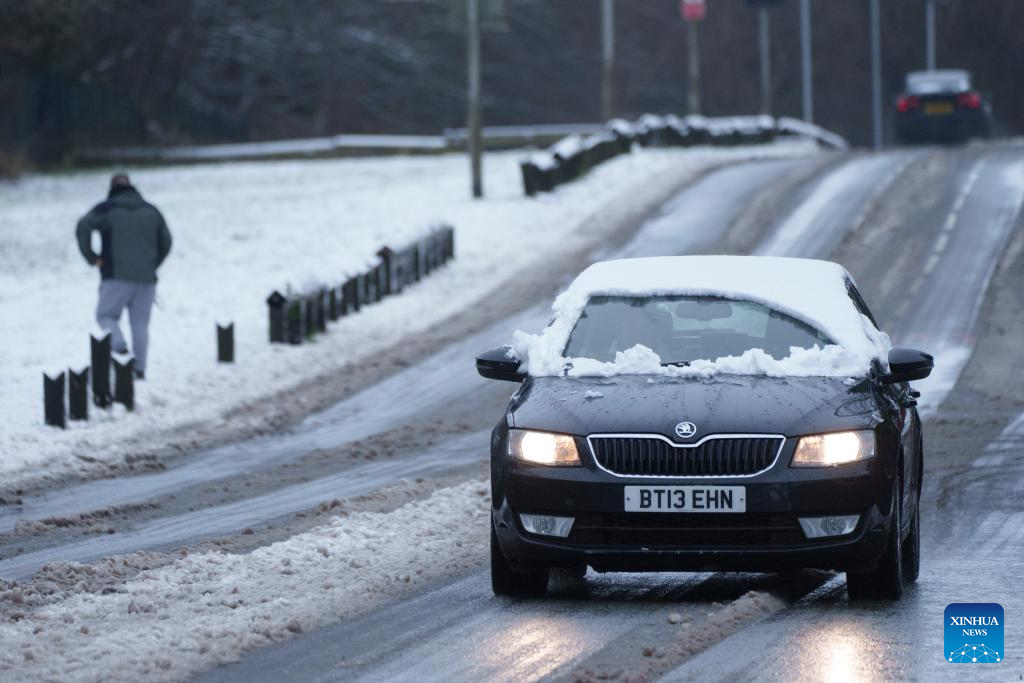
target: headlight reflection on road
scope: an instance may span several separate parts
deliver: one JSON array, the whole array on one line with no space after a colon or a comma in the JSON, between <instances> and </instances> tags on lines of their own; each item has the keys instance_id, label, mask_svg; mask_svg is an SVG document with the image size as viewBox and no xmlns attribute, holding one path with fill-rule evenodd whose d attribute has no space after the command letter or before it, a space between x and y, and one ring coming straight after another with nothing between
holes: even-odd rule
<instances>
[{"instance_id":1,"label":"headlight reflection on road","mask_svg":"<svg viewBox=\"0 0 1024 683\"><path fill-rule=\"evenodd\" d=\"M829 625L816 628L814 632L805 634L808 643L804 649L820 655L804 658L796 678L807 680L820 680L832 683L851 683L878 678L881 672L869 670L865 665L885 658L884 654L892 649L892 643L881 640L879 636L864 624L853 622L843 624Z\"/></svg>"},{"instance_id":2,"label":"headlight reflection on road","mask_svg":"<svg viewBox=\"0 0 1024 683\"><path fill-rule=\"evenodd\" d=\"M604 640L586 628L586 620L536 614L523 614L502 622L500 628L480 639L476 645L473 656L479 663L473 668L480 673L486 672L487 680L513 681L534 680L542 678L567 662L580 659L600 645Z\"/></svg>"}]
</instances>

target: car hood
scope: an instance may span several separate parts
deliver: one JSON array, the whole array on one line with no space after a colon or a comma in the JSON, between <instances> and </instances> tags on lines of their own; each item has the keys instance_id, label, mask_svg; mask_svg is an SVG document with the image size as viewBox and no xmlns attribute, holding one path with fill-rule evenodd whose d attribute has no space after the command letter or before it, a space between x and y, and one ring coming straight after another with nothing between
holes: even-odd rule
<instances>
[{"instance_id":1,"label":"car hood","mask_svg":"<svg viewBox=\"0 0 1024 683\"><path fill-rule=\"evenodd\" d=\"M873 427L882 420L879 403L882 399L868 379L855 380L827 377L800 377L782 378L740 375L718 375L707 379L621 376L610 378L529 377L512 400L510 411L511 426L581 435L604 433L657 433L679 442L691 443L709 434L734 433L781 434L791 436L843 429L864 429ZM697 427L694 436L683 439L676 436L674 427L685 420Z\"/></svg>"}]
</instances>

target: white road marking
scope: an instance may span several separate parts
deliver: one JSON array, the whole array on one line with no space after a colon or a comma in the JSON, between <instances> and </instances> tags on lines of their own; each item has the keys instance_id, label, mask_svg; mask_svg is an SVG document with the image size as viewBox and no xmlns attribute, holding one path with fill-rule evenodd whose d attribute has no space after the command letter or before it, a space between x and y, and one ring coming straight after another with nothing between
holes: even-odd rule
<instances>
[{"instance_id":1,"label":"white road marking","mask_svg":"<svg viewBox=\"0 0 1024 683\"><path fill-rule=\"evenodd\" d=\"M920 276L915 280L910 289L910 298L914 297L922 288L927 278L937 265L948 244L951 234L959 220L959 214L978 179L985 160L978 160L971 169L965 182L961 187L955 199L950 212L945 220Z\"/></svg>"},{"instance_id":2,"label":"white road marking","mask_svg":"<svg viewBox=\"0 0 1024 683\"><path fill-rule=\"evenodd\" d=\"M988 158L977 161L968 172L919 275L911 286L908 299L918 302L901 324L903 331L901 343L930 350L936 358L936 367L931 377L914 385L924 393L918 408L923 418L935 411L955 385L963 368L973 353L974 342L972 332L993 274L1024 202L1024 164L1020 160L1000 161ZM927 285L933 289L922 292Z\"/></svg>"},{"instance_id":3,"label":"white road marking","mask_svg":"<svg viewBox=\"0 0 1024 683\"><path fill-rule=\"evenodd\" d=\"M814 185L811 191L779 225L753 252L757 255L790 256L825 258L845 235L862 223L875 199L910 161L886 154L856 157L835 169ZM852 223L840 223L841 218L859 206L861 210ZM884 170L886 174L880 184L871 181Z\"/></svg>"}]
</instances>

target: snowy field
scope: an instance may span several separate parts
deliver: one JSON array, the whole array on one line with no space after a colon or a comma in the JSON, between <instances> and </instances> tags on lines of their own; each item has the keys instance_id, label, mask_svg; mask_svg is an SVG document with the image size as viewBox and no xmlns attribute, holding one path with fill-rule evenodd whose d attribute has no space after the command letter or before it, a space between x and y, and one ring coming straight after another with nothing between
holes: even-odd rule
<instances>
[{"instance_id":1,"label":"snowy field","mask_svg":"<svg viewBox=\"0 0 1024 683\"><path fill-rule=\"evenodd\" d=\"M130 438L159 439L159 433L218 421L231 409L293 386L299 381L368 357L373 351L426 328L479 300L541 253L550 252L580 233L588 218L605 206L627 202L657 177L745 158L813 153L813 146L803 142L733 149L641 150L604 164L586 178L537 199L522 196L517 152L489 154L485 162L487 200L469 200L467 163L463 155L224 164L129 171L140 192L162 210L174 235L174 248L163 268L151 328L151 350L146 382L136 384L136 413L91 411L88 423L71 423L65 433L42 424L41 374L87 366L99 274L81 259L72 236L77 218L105 197L109 171L29 177L0 185L0 399L4 414L0 445L0 473L9 483L118 462L131 455ZM456 227L456 261L407 292L333 325L329 334L299 348L268 344L265 297L274 289L340 281L344 274L363 267L382 244L401 245L442 220ZM237 364L224 366L215 363L215 322L235 322Z\"/></svg>"}]
</instances>

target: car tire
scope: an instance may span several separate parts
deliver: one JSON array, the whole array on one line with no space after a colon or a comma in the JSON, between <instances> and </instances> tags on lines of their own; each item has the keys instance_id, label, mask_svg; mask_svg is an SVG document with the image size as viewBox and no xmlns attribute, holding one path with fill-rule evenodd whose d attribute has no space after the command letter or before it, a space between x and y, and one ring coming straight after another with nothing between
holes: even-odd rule
<instances>
[{"instance_id":1,"label":"car tire","mask_svg":"<svg viewBox=\"0 0 1024 683\"><path fill-rule=\"evenodd\" d=\"M920 556L920 507L919 496L916 496L909 534L902 544L903 558L903 579L905 583L915 583L919 576L921 563Z\"/></svg>"},{"instance_id":2,"label":"car tire","mask_svg":"<svg viewBox=\"0 0 1024 683\"><path fill-rule=\"evenodd\" d=\"M887 542L882 556L874 569L866 572L847 572L847 592L851 601L878 599L898 600L902 597L904 576L903 558L904 554L901 540L902 514L900 502L900 487L897 483L892 494L894 510L887 535Z\"/></svg>"},{"instance_id":3,"label":"car tire","mask_svg":"<svg viewBox=\"0 0 1024 683\"><path fill-rule=\"evenodd\" d=\"M491 583L493 593L498 596L517 597L542 597L546 592L550 573L548 569L542 569L526 572L516 570L509 564L500 547L492 521L490 544L491 574Z\"/></svg>"}]
</instances>

